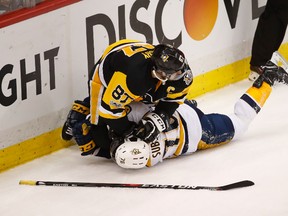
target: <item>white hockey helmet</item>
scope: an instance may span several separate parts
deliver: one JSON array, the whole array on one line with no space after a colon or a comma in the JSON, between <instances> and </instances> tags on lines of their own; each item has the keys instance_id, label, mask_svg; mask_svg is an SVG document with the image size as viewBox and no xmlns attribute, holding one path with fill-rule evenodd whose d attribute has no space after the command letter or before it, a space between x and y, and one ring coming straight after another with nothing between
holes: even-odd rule
<instances>
[{"instance_id":1,"label":"white hockey helmet","mask_svg":"<svg viewBox=\"0 0 288 216\"><path fill-rule=\"evenodd\" d=\"M115 155L115 160L118 165L123 168L130 169L139 169L145 167L147 163L149 158L149 154L150 150L149 146L146 142L138 140L139 141L126 141L117 148Z\"/></svg>"}]
</instances>

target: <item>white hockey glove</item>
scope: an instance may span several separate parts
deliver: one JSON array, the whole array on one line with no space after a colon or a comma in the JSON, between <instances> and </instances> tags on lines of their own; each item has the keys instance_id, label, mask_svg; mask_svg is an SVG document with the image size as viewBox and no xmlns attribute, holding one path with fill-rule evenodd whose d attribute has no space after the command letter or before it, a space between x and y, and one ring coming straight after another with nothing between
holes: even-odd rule
<instances>
[{"instance_id":1,"label":"white hockey glove","mask_svg":"<svg viewBox=\"0 0 288 216\"><path fill-rule=\"evenodd\" d=\"M143 140L147 143L150 143L156 140L160 132L164 131L168 128L169 124L169 117L164 113L163 112L158 114L153 112L151 112L146 115L143 118L140 122L138 128L136 129L135 136Z\"/></svg>"}]
</instances>

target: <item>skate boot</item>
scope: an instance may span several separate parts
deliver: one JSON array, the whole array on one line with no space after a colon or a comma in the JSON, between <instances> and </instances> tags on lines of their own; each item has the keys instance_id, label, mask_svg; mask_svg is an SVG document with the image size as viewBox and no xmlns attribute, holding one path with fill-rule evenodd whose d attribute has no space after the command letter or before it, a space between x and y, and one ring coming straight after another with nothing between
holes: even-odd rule
<instances>
[{"instance_id":1,"label":"skate boot","mask_svg":"<svg viewBox=\"0 0 288 216\"><path fill-rule=\"evenodd\" d=\"M288 85L288 74L283 68L278 66L271 61L268 61L264 67L263 68L263 72L257 79L253 84L254 87L260 88L262 85L264 81L270 85L271 86L273 86L275 82L282 83Z\"/></svg>"},{"instance_id":2,"label":"skate boot","mask_svg":"<svg viewBox=\"0 0 288 216\"><path fill-rule=\"evenodd\" d=\"M272 56L270 61L277 65L282 67L287 73L288 71L288 63L286 59L277 51L275 51ZM250 65L250 71L251 71L248 78L250 81L254 81L264 72L265 66L266 65L260 66L256 66Z\"/></svg>"}]
</instances>

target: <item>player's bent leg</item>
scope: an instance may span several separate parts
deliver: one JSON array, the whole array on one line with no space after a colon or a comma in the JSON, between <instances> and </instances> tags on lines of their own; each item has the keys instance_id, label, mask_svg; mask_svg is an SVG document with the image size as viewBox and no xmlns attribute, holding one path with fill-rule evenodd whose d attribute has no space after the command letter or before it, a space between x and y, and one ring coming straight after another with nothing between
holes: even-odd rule
<instances>
[{"instance_id":1,"label":"player's bent leg","mask_svg":"<svg viewBox=\"0 0 288 216\"><path fill-rule=\"evenodd\" d=\"M235 130L235 134L234 139L236 139L244 134L248 128L248 127L253 120L260 111L264 105L270 94L272 90L271 86L265 82L263 82L262 86L258 88L253 86L248 89L245 94L243 94L239 100L236 103L234 107L234 113L230 115L229 116L233 123Z\"/></svg>"},{"instance_id":2,"label":"player's bent leg","mask_svg":"<svg viewBox=\"0 0 288 216\"><path fill-rule=\"evenodd\" d=\"M234 113L228 115L230 118L233 124L235 132L233 139L237 139L243 135L247 130L250 124L257 114L253 108L246 102L244 100L241 99L235 104L234 109Z\"/></svg>"},{"instance_id":3,"label":"player's bent leg","mask_svg":"<svg viewBox=\"0 0 288 216\"><path fill-rule=\"evenodd\" d=\"M231 120L227 115L219 114L209 114L207 115L203 115L200 120L201 121L202 131L202 136L197 148L199 150L215 147L229 142L233 139L235 131L234 128L233 124Z\"/></svg>"}]
</instances>

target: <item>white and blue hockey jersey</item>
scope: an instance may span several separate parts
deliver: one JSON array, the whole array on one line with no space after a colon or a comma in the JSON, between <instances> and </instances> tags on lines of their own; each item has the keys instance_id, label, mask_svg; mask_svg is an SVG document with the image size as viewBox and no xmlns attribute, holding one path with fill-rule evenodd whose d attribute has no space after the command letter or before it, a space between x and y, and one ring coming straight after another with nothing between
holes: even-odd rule
<instances>
[{"instance_id":1,"label":"white and blue hockey jersey","mask_svg":"<svg viewBox=\"0 0 288 216\"><path fill-rule=\"evenodd\" d=\"M149 144L150 150L150 156L147 165L148 167L153 166L167 158L171 158L193 153L199 150L215 147L229 142L233 139L240 137L247 129L252 120L256 117L257 113L260 111L266 100L269 96L272 89L267 83L263 83L261 88L250 87L241 97L236 103L234 107L234 112L228 115L216 113L209 114L205 114L199 109L197 107L185 104L180 105L173 115L173 120L171 123L171 128L165 132L161 133L155 142ZM139 122L147 111L151 111L146 105L139 103L131 104L131 111L128 115L129 120Z\"/></svg>"}]
</instances>

